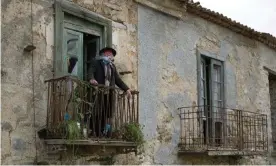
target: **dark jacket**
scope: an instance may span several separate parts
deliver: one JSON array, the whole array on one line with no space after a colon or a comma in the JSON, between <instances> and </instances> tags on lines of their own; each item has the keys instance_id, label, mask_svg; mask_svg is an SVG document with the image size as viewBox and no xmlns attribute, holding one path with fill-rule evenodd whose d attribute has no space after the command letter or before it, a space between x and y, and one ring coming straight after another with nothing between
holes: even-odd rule
<instances>
[{"instance_id":1,"label":"dark jacket","mask_svg":"<svg viewBox=\"0 0 276 166\"><path fill-rule=\"evenodd\" d=\"M103 61L104 60L93 60L93 61L89 69L88 70L88 80L94 79L100 84L104 85L105 83L104 63ZM110 86L114 86L116 85L120 88L125 91L126 91L130 88L121 80L114 64L113 67L111 70L111 79Z\"/></svg>"}]
</instances>

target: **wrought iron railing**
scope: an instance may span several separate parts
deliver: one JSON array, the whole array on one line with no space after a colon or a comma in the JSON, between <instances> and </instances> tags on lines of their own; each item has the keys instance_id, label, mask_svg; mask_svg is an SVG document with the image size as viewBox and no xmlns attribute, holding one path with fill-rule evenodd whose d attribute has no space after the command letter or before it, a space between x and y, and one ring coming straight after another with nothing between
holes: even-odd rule
<instances>
[{"instance_id":1,"label":"wrought iron railing","mask_svg":"<svg viewBox=\"0 0 276 166\"><path fill-rule=\"evenodd\" d=\"M184 107L178 108L180 117L181 127L181 131L180 142L179 146L181 151L192 152L219 151L233 151L256 152L265 152L268 150L268 146L267 115L250 112L241 110L204 106L196 106L192 107Z\"/></svg>"},{"instance_id":2,"label":"wrought iron railing","mask_svg":"<svg viewBox=\"0 0 276 166\"><path fill-rule=\"evenodd\" d=\"M127 96L127 94L118 88L99 85L94 86L87 82L83 81L71 76L65 76L58 78L52 79L45 81L48 85L48 99L47 122L47 138L63 138L68 137L69 130L74 130L65 127L69 122L74 123L75 129L79 130L80 137L84 139L93 138L99 139L100 138L107 138L111 139L122 140L123 138L121 131L126 124L138 124L138 120L139 114L138 109L139 95L138 91L132 91L131 96Z\"/></svg>"}]
</instances>

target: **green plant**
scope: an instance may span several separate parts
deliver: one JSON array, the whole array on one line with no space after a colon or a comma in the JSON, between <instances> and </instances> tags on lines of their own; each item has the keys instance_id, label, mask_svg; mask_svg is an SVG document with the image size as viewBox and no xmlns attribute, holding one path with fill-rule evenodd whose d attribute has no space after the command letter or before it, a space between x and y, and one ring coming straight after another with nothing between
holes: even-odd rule
<instances>
[{"instance_id":1,"label":"green plant","mask_svg":"<svg viewBox=\"0 0 276 166\"><path fill-rule=\"evenodd\" d=\"M129 124L125 124L122 129L122 136L124 140L129 141L135 142L138 145L142 145L144 142L144 136L143 134L141 125L137 123L127 123Z\"/></svg>"},{"instance_id":2,"label":"green plant","mask_svg":"<svg viewBox=\"0 0 276 166\"><path fill-rule=\"evenodd\" d=\"M80 130L81 131L78 125L77 121L71 120L67 120L65 121L61 123L60 123L58 127L59 127L61 131L64 131L63 139L66 139L66 141L68 144L72 144L72 145L73 158L71 158L72 162L75 157L76 157L75 154L77 151L77 149L75 149L75 145L71 143L73 143L73 141L78 139L81 138L81 134Z\"/></svg>"},{"instance_id":3,"label":"green plant","mask_svg":"<svg viewBox=\"0 0 276 166\"><path fill-rule=\"evenodd\" d=\"M66 121L66 134L67 132L66 136L68 140L75 140L80 138L81 136L80 130L78 126L77 121L69 120L70 121Z\"/></svg>"}]
</instances>

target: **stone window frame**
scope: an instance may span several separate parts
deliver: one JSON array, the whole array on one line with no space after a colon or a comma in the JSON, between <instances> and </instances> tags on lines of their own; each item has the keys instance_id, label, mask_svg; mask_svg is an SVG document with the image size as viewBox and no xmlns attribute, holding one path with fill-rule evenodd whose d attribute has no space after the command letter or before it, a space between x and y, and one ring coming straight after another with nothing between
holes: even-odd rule
<instances>
[{"instance_id":1,"label":"stone window frame","mask_svg":"<svg viewBox=\"0 0 276 166\"><path fill-rule=\"evenodd\" d=\"M55 0L57 1L53 4L55 13L54 14L55 18L54 33L54 44L55 46L53 62L54 75L55 77L59 77L64 75L63 71L64 67L63 60L62 61L63 55L63 37L65 25L64 21L65 19L65 14L71 15L81 20L85 20L89 24L94 24L102 26L104 29L103 35L102 37L103 39L101 43L102 47L106 47L107 46L111 47L112 45L112 21L100 15L82 7L72 2L70 2L62 0ZM73 29L80 30L73 27L70 28ZM89 26L85 28L89 29Z\"/></svg>"}]
</instances>

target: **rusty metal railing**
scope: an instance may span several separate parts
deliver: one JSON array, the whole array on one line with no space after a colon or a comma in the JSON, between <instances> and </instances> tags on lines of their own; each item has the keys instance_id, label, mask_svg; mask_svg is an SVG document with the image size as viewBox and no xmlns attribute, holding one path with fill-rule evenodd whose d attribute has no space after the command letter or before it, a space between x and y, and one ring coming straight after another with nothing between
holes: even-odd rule
<instances>
[{"instance_id":1,"label":"rusty metal railing","mask_svg":"<svg viewBox=\"0 0 276 166\"><path fill-rule=\"evenodd\" d=\"M179 112L181 125L180 142L179 146L181 151L194 152L217 151L233 151L256 152L266 152L268 149L268 147L267 115L261 114L240 110L206 106L196 106L192 107L184 107L178 108Z\"/></svg>"},{"instance_id":2,"label":"rusty metal railing","mask_svg":"<svg viewBox=\"0 0 276 166\"><path fill-rule=\"evenodd\" d=\"M124 91L114 87L108 87L101 85L94 86L87 82L83 81L71 76L65 76L58 78L52 79L45 81L48 85L48 98L47 121L47 138L64 138L66 134L65 128L59 127L65 122L72 121L76 122L80 131L82 138L86 139L89 138L96 138L123 139L118 132L124 125L132 123L138 123L139 111L138 113L139 91L132 91L131 97L128 97Z\"/></svg>"}]
</instances>

